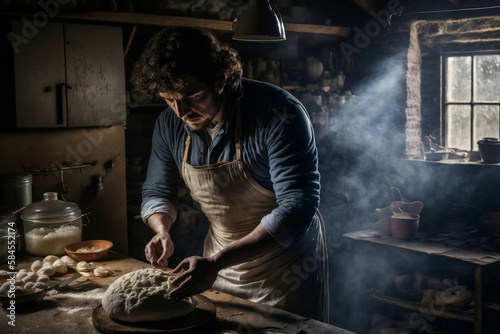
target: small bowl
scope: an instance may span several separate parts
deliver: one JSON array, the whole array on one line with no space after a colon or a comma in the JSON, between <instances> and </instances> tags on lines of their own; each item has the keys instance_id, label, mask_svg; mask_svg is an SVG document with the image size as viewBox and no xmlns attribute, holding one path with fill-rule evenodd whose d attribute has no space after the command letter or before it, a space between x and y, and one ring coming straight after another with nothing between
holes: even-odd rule
<instances>
[{"instance_id":1,"label":"small bowl","mask_svg":"<svg viewBox=\"0 0 500 334\"><path fill-rule=\"evenodd\" d=\"M108 253L109 249L111 249L113 245L112 241L102 240L89 240L76 243L74 243L66 246L65 249L66 253L72 258L77 261L93 261L101 258ZM76 252L80 249L86 247L90 248L97 247L101 250L94 251Z\"/></svg>"},{"instance_id":2,"label":"small bowl","mask_svg":"<svg viewBox=\"0 0 500 334\"><path fill-rule=\"evenodd\" d=\"M449 155L449 152L447 151L437 151L433 152L425 152L425 160L432 161L437 161L444 160L448 159Z\"/></svg>"}]
</instances>

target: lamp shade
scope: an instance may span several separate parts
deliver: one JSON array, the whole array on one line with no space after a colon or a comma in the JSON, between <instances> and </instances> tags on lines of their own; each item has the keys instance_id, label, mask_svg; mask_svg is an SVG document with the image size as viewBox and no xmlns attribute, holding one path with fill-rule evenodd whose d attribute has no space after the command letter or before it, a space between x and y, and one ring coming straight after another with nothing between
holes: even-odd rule
<instances>
[{"instance_id":1,"label":"lamp shade","mask_svg":"<svg viewBox=\"0 0 500 334\"><path fill-rule=\"evenodd\" d=\"M234 32L233 39L235 40L257 42L269 42L282 41L286 40L286 35L282 19L277 7L272 4L269 0L254 0L254 2L243 12L241 16L236 19L233 28Z\"/></svg>"}]
</instances>

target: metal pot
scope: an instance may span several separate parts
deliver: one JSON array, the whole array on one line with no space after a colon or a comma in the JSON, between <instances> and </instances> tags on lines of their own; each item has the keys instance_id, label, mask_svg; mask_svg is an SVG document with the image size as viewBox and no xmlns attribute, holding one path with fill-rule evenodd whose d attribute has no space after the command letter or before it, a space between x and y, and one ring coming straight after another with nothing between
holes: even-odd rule
<instances>
[{"instance_id":1,"label":"metal pot","mask_svg":"<svg viewBox=\"0 0 500 334\"><path fill-rule=\"evenodd\" d=\"M420 216L416 214L406 213L395 213L391 218L391 235L396 238L403 239L411 239L416 237L418 232L419 222Z\"/></svg>"},{"instance_id":2,"label":"metal pot","mask_svg":"<svg viewBox=\"0 0 500 334\"><path fill-rule=\"evenodd\" d=\"M32 175L28 173L21 173L19 174L13 173L11 174L4 174L0 176L0 197L1 201L0 205L7 206L10 211L16 211L25 207L32 202Z\"/></svg>"}]
</instances>

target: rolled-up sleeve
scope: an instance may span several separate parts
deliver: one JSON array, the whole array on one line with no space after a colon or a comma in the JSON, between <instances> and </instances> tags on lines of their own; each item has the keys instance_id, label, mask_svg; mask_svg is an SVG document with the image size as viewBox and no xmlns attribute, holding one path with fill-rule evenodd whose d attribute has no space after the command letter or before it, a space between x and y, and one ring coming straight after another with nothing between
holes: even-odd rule
<instances>
[{"instance_id":1,"label":"rolled-up sleeve","mask_svg":"<svg viewBox=\"0 0 500 334\"><path fill-rule=\"evenodd\" d=\"M153 213L163 213L168 214L174 222L177 216L179 175L179 171L175 161L173 148L175 143L173 129L168 127L167 112L162 114L158 119L155 126L152 138L152 149L149 161L146 180L143 185L142 195L141 214L143 220L146 224L148 219Z\"/></svg>"},{"instance_id":2,"label":"rolled-up sleeve","mask_svg":"<svg viewBox=\"0 0 500 334\"><path fill-rule=\"evenodd\" d=\"M266 146L269 162L269 171L274 191L276 195L278 207L262 219L261 223L278 242L285 246L289 246L307 231L319 205L320 187L320 177L318 169L317 151L312 126L305 109L298 101L288 98L283 103L273 107L271 119L265 129Z\"/></svg>"}]
</instances>

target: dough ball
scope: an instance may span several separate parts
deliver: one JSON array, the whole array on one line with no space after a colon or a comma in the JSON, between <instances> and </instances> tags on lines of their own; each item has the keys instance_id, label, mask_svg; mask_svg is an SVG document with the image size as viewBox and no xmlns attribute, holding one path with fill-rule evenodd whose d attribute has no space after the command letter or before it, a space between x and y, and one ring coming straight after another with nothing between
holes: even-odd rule
<instances>
[{"instance_id":1,"label":"dough ball","mask_svg":"<svg viewBox=\"0 0 500 334\"><path fill-rule=\"evenodd\" d=\"M33 262L31 266L31 270L34 274L35 273L40 269L43 267L43 262L41 260L37 260Z\"/></svg>"},{"instance_id":2,"label":"dough ball","mask_svg":"<svg viewBox=\"0 0 500 334\"><path fill-rule=\"evenodd\" d=\"M10 288L10 282L4 282L0 287L0 295L3 296L7 296L8 292Z\"/></svg>"},{"instance_id":3,"label":"dough ball","mask_svg":"<svg viewBox=\"0 0 500 334\"><path fill-rule=\"evenodd\" d=\"M23 278L22 281L25 283L32 282L36 282L38 278L38 276L39 275L35 274L32 273L28 275Z\"/></svg>"},{"instance_id":4,"label":"dough ball","mask_svg":"<svg viewBox=\"0 0 500 334\"><path fill-rule=\"evenodd\" d=\"M33 292L33 287L35 284L35 282L27 282L24 286L24 287L27 291L29 293Z\"/></svg>"},{"instance_id":5,"label":"dough ball","mask_svg":"<svg viewBox=\"0 0 500 334\"><path fill-rule=\"evenodd\" d=\"M29 272L25 269L21 269L16 275L16 279L17 279L21 280L29 274Z\"/></svg>"},{"instance_id":6,"label":"dough ball","mask_svg":"<svg viewBox=\"0 0 500 334\"><path fill-rule=\"evenodd\" d=\"M55 261L61 259L57 256L53 255L50 255L46 256L43 260L44 267L46 264L51 265L55 262Z\"/></svg>"},{"instance_id":7,"label":"dough ball","mask_svg":"<svg viewBox=\"0 0 500 334\"><path fill-rule=\"evenodd\" d=\"M64 263L61 259L57 259L52 265L56 272L57 273L61 274L65 274L68 270L68 268L65 262Z\"/></svg>"},{"instance_id":8,"label":"dough ball","mask_svg":"<svg viewBox=\"0 0 500 334\"><path fill-rule=\"evenodd\" d=\"M83 272L88 271L92 268L91 267L90 264L84 261L79 261L76 266L76 270L80 272L83 271Z\"/></svg>"},{"instance_id":9,"label":"dough ball","mask_svg":"<svg viewBox=\"0 0 500 334\"><path fill-rule=\"evenodd\" d=\"M64 255L61 259L67 266L72 267L76 267L77 263L74 259L67 255Z\"/></svg>"},{"instance_id":10,"label":"dough ball","mask_svg":"<svg viewBox=\"0 0 500 334\"><path fill-rule=\"evenodd\" d=\"M32 289L36 292L40 290L40 289L43 290L44 290L49 286L41 282L36 282L33 287Z\"/></svg>"},{"instance_id":11,"label":"dough ball","mask_svg":"<svg viewBox=\"0 0 500 334\"><path fill-rule=\"evenodd\" d=\"M2 284L6 282L7 280L11 278L11 273L5 270L0 270L0 284Z\"/></svg>"},{"instance_id":12,"label":"dough ball","mask_svg":"<svg viewBox=\"0 0 500 334\"><path fill-rule=\"evenodd\" d=\"M41 268L41 269L37 271L37 274L40 276L45 275L50 277L54 275L56 271L55 270L51 265L47 265Z\"/></svg>"},{"instance_id":13,"label":"dough ball","mask_svg":"<svg viewBox=\"0 0 500 334\"><path fill-rule=\"evenodd\" d=\"M100 266L95 269L94 270L94 275L98 277L105 277L109 275L110 273L110 271L102 266Z\"/></svg>"},{"instance_id":14,"label":"dough ball","mask_svg":"<svg viewBox=\"0 0 500 334\"><path fill-rule=\"evenodd\" d=\"M40 275L37 280L36 282L40 282L48 285L50 282L50 277L46 275Z\"/></svg>"},{"instance_id":15,"label":"dough ball","mask_svg":"<svg viewBox=\"0 0 500 334\"><path fill-rule=\"evenodd\" d=\"M120 320L126 322L131 322L162 321L186 315L194 311L195 305L192 298L180 299L170 297L169 292L176 287L171 283L176 277L160 269L148 268L144 269L140 269L124 275L111 284L104 294L102 301L103 308L112 319Z\"/></svg>"},{"instance_id":16,"label":"dough ball","mask_svg":"<svg viewBox=\"0 0 500 334\"><path fill-rule=\"evenodd\" d=\"M16 286L14 291L15 295L20 295L27 294L28 292L24 287L20 286Z\"/></svg>"}]
</instances>

